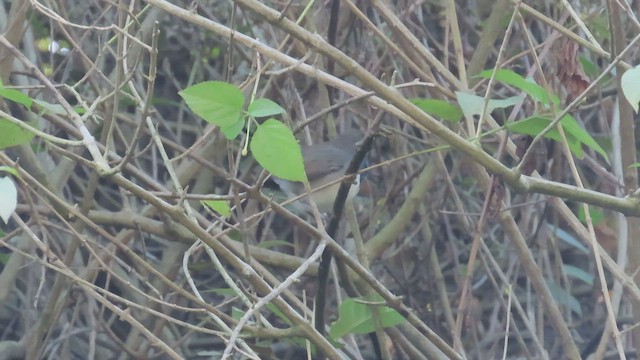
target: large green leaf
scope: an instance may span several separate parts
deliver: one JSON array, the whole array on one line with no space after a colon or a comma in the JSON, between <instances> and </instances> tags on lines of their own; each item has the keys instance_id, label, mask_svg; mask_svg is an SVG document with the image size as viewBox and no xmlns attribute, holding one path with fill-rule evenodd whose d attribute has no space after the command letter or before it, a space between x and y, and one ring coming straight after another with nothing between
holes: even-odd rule
<instances>
[{"instance_id":1,"label":"large green leaf","mask_svg":"<svg viewBox=\"0 0 640 360\"><path fill-rule=\"evenodd\" d=\"M241 121L241 115L244 103L244 94L235 86L224 82L214 81L207 81L189 87L179 92L179 94L193 112L205 120L222 128L227 128Z\"/></svg>"},{"instance_id":2,"label":"large green leaf","mask_svg":"<svg viewBox=\"0 0 640 360\"><path fill-rule=\"evenodd\" d=\"M446 101L437 99L425 99L415 98L410 101L417 106L422 110L427 113L435 117L441 118L444 120L452 122L459 122L463 116L462 112L459 107Z\"/></svg>"},{"instance_id":3,"label":"large green leaf","mask_svg":"<svg viewBox=\"0 0 640 360\"><path fill-rule=\"evenodd\" d=\"M560 124L563 128L565 132L570 150L578 157L582 158L582 144L601 154L606 159L608 159L606 151L582 128L572 116L567 115L561 119ZM528 118L507 124L506 127L515 132L535 136L542 132L553 120L543 116L533 116ZM561 142L562 139L557 129L553 128L545 134L545 137Z\"/></svg>"},{"instance_id":4,"label":"large green leaf","mask_svg":"<svg viewBox=\"0 0 640 360\"><path fill-rule=\"evenodd\" d=\"M295 181L306 181L306 177L301 150L299 145L290 129L281 122L274 119L268 119L263 124L259 125L251 140L250 147L253 155L260 165L275 176L286 180Z\"/></svg>"},{"instance_id":5,"label":"large green leaf","mask_svg":"<svg viewBox=\"0 0 640 360\"><path fill-rule=\"evenodd\" d=\"M25 106L26 108L30 108L33 102L33 100L27 95L18 90L6 88L0 80L0 97L7 99Z\"/></svg>"},{"instance_id":6,"label":"large green leaf","mask_svg":"<svg viewBox=\"0 0 640 360\"><path fill-rule=\"evenodd\" d=\"M577 120L570 115L565 115L560 122L565 132L569 134L588 147L602 155L605 159L609 160L606 152L593 138L589 133L578 124Z\"/></svg>"},{"instance_id":7,"label":"large green leaf","mask_svg":"<svg viewBox=\"0 0 640 360\"><path fill-rule=\"evenodd\" d=\"M550 106L549 95L544 88L536 84L534 80L529 78L525 78L511 70L503 69L499 69L496 73L494 79L498 81L515 87L531 96L535 101ZM493 75L494 70L486 70L479 74L479 76L488 79ZM559 105L559 100L556 95L552 97L554 105Z\"/></svg>"},{"instance_id":8,"label":"large green leaf","mask_svg":"<svg viewBox=\"0 0 640 360\"><path fill-rule=\"evenodd\" d=\"M339 307L339 318L331 326L329 332L332 338L336 340L350 333L361 334L369 333L375 331L376 327L372 314L372 308L376 306L382 327L392 327L403 323L406 321L398 312L391 308L386 306L366 304L353 298L350 298L343 301Z\"/></svg>"}]
</instances>

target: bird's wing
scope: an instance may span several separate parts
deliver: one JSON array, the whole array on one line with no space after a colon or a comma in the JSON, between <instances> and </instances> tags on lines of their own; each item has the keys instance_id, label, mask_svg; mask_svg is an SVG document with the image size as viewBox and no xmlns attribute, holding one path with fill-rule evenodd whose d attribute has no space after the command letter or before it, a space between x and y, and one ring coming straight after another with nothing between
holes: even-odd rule
<instances>
[{"instance_id":1,"label":"bird's wing","mask_svg":"<svg viewBox=\"0 0 640 360\"><path fill-rule=\"evenodd\" d=\"M351 158L349 155L340 149L324 144L314 145L313 149L302 149L305 162L305 171L309 180L312 181L325 177L329 173L335 173L335 176L331 176L334 180L344 175L344 172ZM323 159L317 158L309 154L310 151L323 153Z\"/></svg>"}]
</instances>

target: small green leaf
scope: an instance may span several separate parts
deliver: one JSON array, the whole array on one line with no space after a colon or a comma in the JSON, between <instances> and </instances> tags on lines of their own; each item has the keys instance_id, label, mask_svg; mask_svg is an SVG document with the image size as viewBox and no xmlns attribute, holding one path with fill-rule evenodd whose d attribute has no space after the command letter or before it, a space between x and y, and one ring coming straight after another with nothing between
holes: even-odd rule
<instances>
[{"instance_id":1,"label":"small green leaf","mask_svg":"<svg viewBox=\"0 0 640 360\"><path fill-rule=\"evenodd\" d=\"M203 200L202 202L203 206L207 206L207 207L223 216L223 217L228 218L231 216L231 210L227 202L228 201L220 200Z\"/></svg>"},{"instance_id":2,"label":"small green leaf","mask_svg":"<svg viewBox=\"0 0 640 360\"><path fill-rule=\"evenodd\" d=\"M580 280L589 285L593 285L594 280L594 276L577 267L571 265L563 264L562 269L564 273L567 277L571 277Z\"/></svg>"},{"instance_id":3,"label":"small green leaf","mask_svg":"<svg viewBox=\"0 0 640 360\"><path fill-rule=\"evenodd\" d=\"M233 125L241 118L244 102L244 96L240 90L235 86L224 82L214 81L207 81L189 87L179 92L179 94L194 113L208 122L223 128Z\"/></svg>"},{"instance_id":4,"label":"small green leaf","mask_svg":"<svg viewBox=\"0 0 640 360\"><path fill-rule=\"evenodd\" d=\"M207 290L222 296L228 297L232 297L237 296L236 291L230 288L215 288L213 289Z\"/></svg>"},{"instance_id":5,"label":"small green leaf","mask_svg":"<svg viewBox=\"0 0 640 360\"><path fill-rule=\"evenodd\" d=\"M604 214L602 210L598 208L591 206L589 206L589 211L592 221L593 225L597 225L600 223L604 220ZM586 218L584 210L584 206L579 206L578 209L578 219L582 222L586 224Z\"/></svg>"},{"instance_id":6,"label":"small green leaf","mask_svg":"<svg viewBox=\"0 0 640 360\"><path fill-rule=\"evenodd\" d=\"M0 118L0 149L8 148L9 147L28 143L34 136L34 134L9 121L5 119Z\"/></svg>"},{"instance_id":7,"label":"small green leaf","mask_svg":"<svg viewBox=\"0 0 640 360\"><path fill-rule=\"evenodd\" d=\"M427 113L435 117L441 118L444 120L457 123L462 119L463 114L459 107L448 102L443 100L435 99L425 99L415 98L410 101L417 106L422 110Z\"/></svg>"},{"instance_id":8,"label":"small green leaf","mask_svg":"<svg viewBox=\"0 0 640 360\"><path fill-rule=\"evenodd\" d=\"M285 322L290 325L293 325L290 319L280 310L272 303L269 303L264 307L276 315L277 317Z\"/></svg>"},{"instance_id":9,"label":"small green leaf","mask_svg":"<svg viewBox=\"0 0 640 360\"><path fill-rule=\"evenodd\" d=\"M484 98L479 96L462 92L456 92L456 96L461 109L467 118L471 118L475 115L481 115ZM523 100L523 96L516 96L505 99L489 99L487 106L487 114L498 108L504 108L516 105Z\"/></svg>"},{"instance_id":10,"label":"small green leaf","mask_svg":"<svg viewBox=\"0 0 640 360\"><path fill-rule=\"evenodd\" d=\"M293 243L287 241L281 240L266 240L268 241L263 241L258 244L257 247L265 249L282 246L289 247L295 247Z\"/></svg>"},{"instance_id":11,"label":"small green leaf","mask_svg":"<svg viewBox=\"0 0 640 360\"><path fill-rule=\"evenodd\" d=\"M41 37L43 38L39 38L36 42L36 48L41 52L48 52L52 42L52 39L47 37Z\"/></svg>"},{"instance_id":12,"label":"small green leaf","mask_svg":"<svg viewBox=\"0 0 640 360\"><path fill-rule=\"evenodd\" d=\"M0 166L0 172L6 172L11 174L17 177L19 177L19 174L15 168L7 166Z\"/></svg>"},{"instance_id":13,"label":"small green leaf","mask_svg":"<svg viewBox=\"0 0 640 360\"><path fill-rule=\"evenodd\" d=\"M245 311L238 308L232 305L231 316L234 320L239 320L244 316L245 312Z\"/></svg>"},{"instance_id":14,"label":"small green leaf","mask_svg":"<svg viewBox=\"0 0 640 360\"><path fill-rule=\"evenodd\" d=\"M306 175L304 171L303 159L300 147L293 134L289 128L281 122L274 119L268 119L262 124L258 126L251 140L250 147L254 157L262 167L274 175L285 180L296 181L306 181Z\"/></svg>"},{"instance_id":15,"label":"small green leaf","mask_svg":"<svg viewBox=\"0 0 640 360\"><path fill-rule=\"evenodd\" d=\"M631 105L635 112L638 113L639 109L640 97L640 65L628 70L622 75L621 80L621 85L624 96Z\"/></svg>"},{"instance_id":16,"label":"small green leaf","mask_svg":"<svg viewBox=\"0 0 640 360\"><path fill-rule=\"evenodd\" d=\"M0 253L0 265L1 263L4 267L7 264L10 259L10 253Z\"/></svg>"},{"instance_id":17,"label":"small green leaf","mask_svg":"<svg viewBox=\"0 0 640 360\"><path fill-rule=\"evenodd\" d=\"M33 101L29 96L18 90L5 88L0 80L0 97L4 98L25 106L26 108L30 108L33 102Z\"/></svg>"},{"instance_id":18,"label":"small green leaf","mask_svg":"<svg viewBox=\"0 0 640 360\"><path fill-rule=\"evenodd\" d=\"M398 312L391 308L386 306L370 305L357 301L357 299L350 298L343 301L339 307L339 318L331 326L329 332L332 338L336 340L350 333L363 334L375 331L375 323L372 314L372 307L376 307L383 327L392 327L403 323L406 321Z\"/></svg>"},{"instance_id":19,"label":"small green leaf","mask_svg":"<svg viewBox=\"0 0 640 360\"><path fill-rule=\"evenodd\" d=\"M217 59L220 57L221 51L220 47L213 47L209 53L210 58L213 59Z\"/></svg>"},{"instance_id":20,"label":"small green leaf","mask_svg":"<svg viewBox=\"0 0 640 360\"><path fill-rule=\"evenodd\" d=\"M600 71L597 65L592 62L591 60L586 57L580 54L579 59L580 63L586 75L592 78L596 78L599 75Z\"/></svg>"},{"instance_id":21,"label":"small green leaf","mask_svg":"<svg viewBox=\"0 0 640 360\"><path fill-rule=\"evenodd\" d=\"M0 218L2 218L5 224L8 223L10 216L14 212L17 205L17 191L16 187L14 183L10 177L0 177Z\"/></svg>"},{"instance_id":22,"label":"small green leaf","mask_svg":"<svg viewBox=\"0 0 640 360\"><path fill-rule=\"evenodd\" d=\"M284 113L285 111L281 106L271 100L262 98L254 100L248 107L248 112L250 116L257 117L264 117L276 115Z\"/></svg>"}]
</instances>

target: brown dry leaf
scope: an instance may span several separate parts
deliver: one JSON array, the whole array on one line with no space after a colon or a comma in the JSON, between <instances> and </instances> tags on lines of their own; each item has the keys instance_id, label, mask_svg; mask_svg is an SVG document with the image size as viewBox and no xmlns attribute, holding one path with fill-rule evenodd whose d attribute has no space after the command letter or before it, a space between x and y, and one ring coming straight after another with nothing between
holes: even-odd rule
<instances>
[{"instance_id":1,"label":"brown dry leaf","mask_svg":"<svg viewBox=\"0 0 640 360\"><path fill-rule=\"evenodd\" d=\"M504 185L495 178L494 180L491 191L492 191L492 195L489 201L489 204L487 208L487 216L492 219L496 217L500 210L503 201L505 196L505 190Z\"/></svg>"},{"instance_id":2,"label":"brown dry leaf","mask_svg":"<svg viewBox=\"0 0 640 360\"><path fill-rule=\"evenodd\" d=\"M476 327L480 318L481 318L482 308L480 301L480 299L472 295L470 295L469 303L464 316L464 325L466 329L472 329Z\"/></svg>"},{"instance_id":3,"label":"brown dry leaf","mask_svg":"<svg viewBox=\"0 0 640 360\"><path fill-rule=\"evenodd\" d=\"M576 43L566 40L560 47L556 53L557 67L556 75L559 81L565 88L568 93L568 100L573 99L586 90L590 83L589 79L584 72L582 66L578 60L578 46Z\"/></svg>"},{"instance_id":4,"label":"brown dry leaf","mask_svg":"<svg viewBox=\"0 0 640 360\"><path fill-rule=\"evenodd\" d=\"M527 175L531 175L537 169L541 175L544 174L545 166L548 162L547 148L544 140L542 143L538 144L534 151L533 156L530 156L522 166L521 169L522 174ZM516 135L511 138L516 146L516 154L521 160L533 141L533 137L529 135Z\"/></svg>"},{"instance_id":5,"label":"brown dry leaf","mask_svg":"<svg viewBox=\"0 0 640 360\"><path fill-rule=\"evenodd\" d=\"M603 222L594 226L595 231L597 240L600 244L609 254L613 256L617 253L617 238L615 230L610 227L604 222Z\"/></svg>"},{"instance_id":6,"label":"brown dry leaf","mask_svg":"<svg viewBox=\"0 0 640 360\"><path fill-rule=\"evenodd\" d=\"M516 154L521 160L524 155L531 144L533 140L533 137L529 135L518 135L513 137L513 140L516 146ZM537 167L537 161L536 157L531 156L527 160L523 165L521 170L524 175L531 175Z\"/></svg>"}]
</instances>

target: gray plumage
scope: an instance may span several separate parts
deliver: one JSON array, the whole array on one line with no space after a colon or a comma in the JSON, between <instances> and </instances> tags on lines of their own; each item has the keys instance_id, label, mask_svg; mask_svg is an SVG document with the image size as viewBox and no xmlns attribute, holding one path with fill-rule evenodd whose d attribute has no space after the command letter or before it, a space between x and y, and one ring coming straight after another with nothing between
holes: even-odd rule
<instances>
[{"instance_id":1,"label":"gray plumage","mask_svg":"<svg viewBox=\"0 0 640 360\"><path fill-rule=\"evenodd\" d=\"M340 184L339 179L343 177L356 150L356 144L364 138L360 131L352 129L339 135L335 138L327 142L316 144L302 148L305 169L312 191L312 197L321 212L331 212ZM294 197L305 193L303 184L275 178L273 179L289 197ZM359 175L352 185L347 197L352 198L359 192ZM303 200L305 207L308 207L308 200ZM321 189L320 188L333 182L333 184Z\"/></svg>"}]
</instances>

